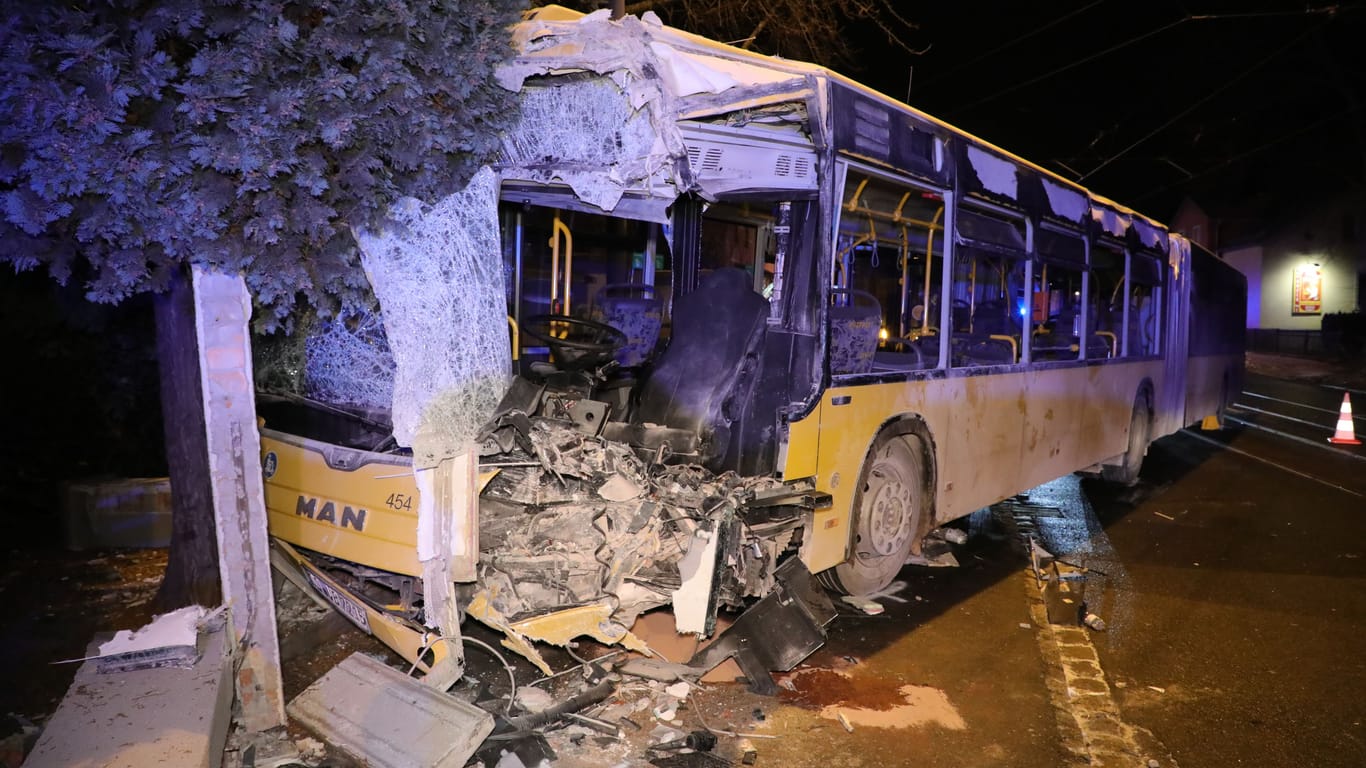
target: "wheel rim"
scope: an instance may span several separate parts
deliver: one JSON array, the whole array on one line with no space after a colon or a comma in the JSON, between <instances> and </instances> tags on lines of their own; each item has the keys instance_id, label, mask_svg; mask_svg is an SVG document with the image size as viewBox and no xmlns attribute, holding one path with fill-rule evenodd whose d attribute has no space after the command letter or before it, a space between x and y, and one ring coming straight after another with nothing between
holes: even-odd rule
<instances>
[{"instance_id":1,"label":"wheel rim","mask_svg":"<svg viewBox=\"0 0 1366 768\"><path fill-rule=\"evenodd\" d=\"M905 564L920 528L925 481L921 458L924 449L918 436L888 436L879 439L859 480L853 549L850 558L818 576L824 585L838 592L853 595L870 595L887 586Z\"/></svg>"},{"instance_id":2,"label":"wheel rim","mask_svg":"<svg viewBox=\"0 0 1366 768\"><path fill-rule=\"evenodd\" d=\"M893 473L889 473L881 466L870 472L870 485L871 497L868 501L868 539L866 543L872 554L879 556L889 556L899 552L909 537L914 503L913 495L909 486Z\"/></svg>"}]
</instances>

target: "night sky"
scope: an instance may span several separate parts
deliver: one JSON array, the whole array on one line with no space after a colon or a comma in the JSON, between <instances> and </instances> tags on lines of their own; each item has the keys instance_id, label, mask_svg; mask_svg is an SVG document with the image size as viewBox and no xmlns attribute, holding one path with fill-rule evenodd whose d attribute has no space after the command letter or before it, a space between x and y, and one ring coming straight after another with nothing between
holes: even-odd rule
<instances>
[{"instance_id":1,"label":"night sky","mask_svg":"<svg viewBox=\"0 0 1366 768\"><path fill-rule=\"evenodd\" d=\"M1366 46L1366 3L1327 5L1280 2L1068 0L1064 2L1003 4L1001 9L973 3L919 3L904 13L921 27L905 41L928 51L917 57L891 54L873 33L864 38L863 71L848 74L896 98L906 99L909 83L911 104L1128 206L1166 220L1187 193L1218 217L1254 217L1349 191L1362 192L1366 171L1366 80L1361 49Z\"/></svg>"}]
</instances>

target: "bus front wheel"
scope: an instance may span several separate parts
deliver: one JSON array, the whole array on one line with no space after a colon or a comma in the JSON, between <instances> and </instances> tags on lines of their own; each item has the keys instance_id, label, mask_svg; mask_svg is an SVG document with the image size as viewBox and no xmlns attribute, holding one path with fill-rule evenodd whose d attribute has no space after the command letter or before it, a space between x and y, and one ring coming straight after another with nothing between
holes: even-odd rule
<instances>
[{"instance_id":1,"label":"bus front wheel","mask_svg":"<svg viewBox=\"0 0 1366 768\"><path fill-rule=\"evenodd\" d=\"M1128 445L1119 465L1102 467L1102 479L1125 486L1133 486L1138 482L1140 470L1149 444L1151 431L1151 417L1145 394L1140 391L1134 402L1128 436Z\"/></svg>"},{"instance_id":2,"label":"bus front wheel","mask_svg":"<svg viewBox=\"0 0 1366 768\"><path fill-rule=\"evenodd\" d=\"M880 436L865 464L856 501L853 553L849 560L819 574L820 583L833 590L848 595L866 595L874 593L889 585L906 562L919 531L924 500L923 448L920 439L913 435Z\"/></svg>"}]
</instances>

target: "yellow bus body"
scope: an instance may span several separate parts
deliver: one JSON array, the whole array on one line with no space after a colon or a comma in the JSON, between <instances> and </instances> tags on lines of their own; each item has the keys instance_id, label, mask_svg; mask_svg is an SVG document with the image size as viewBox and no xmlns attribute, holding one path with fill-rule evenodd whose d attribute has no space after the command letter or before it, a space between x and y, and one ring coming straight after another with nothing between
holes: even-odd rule
<instances>
[{"instance_id":1,"label":"yellow bus body","mask_svg":"<svg viewBox=\"0 0 1366 768\"><path fill-rule=\"evenodd\" d=\"M385 611L358 596L344 585L334 579L291 546L277 538L272 541L272 565L283 573L286 578L319 599L325 600L360 629L379 640L421 671L426 672L446 656L447 650L444 643L432 643L432 633L406 618Z\"/></svg>"},{"instance_id":2,"label":"yellow bus body","mask_svg":"<svg viewBox=\"0 0 1366 768\"><path fill-rule=\"evenodd\" d=\"M1151 359L1086 365L1073 364L985 375L964 375L842 386L837 382L823 392L818 408L791 426L785 476L815 476L817 488L832 494L832 506L816 512L811 540L804 559L812 573L836 566L850 555L853 497L867 453L882 426L902 417L917 417L926 424L934 447L936 483L933 523L939 526L1033 486L1122 453L1127 444L1131 406L1140 383L1148 379L1156 389L1162 374L1162 360Z\"/></svg>"},{"instance_id":3,"label":"yellow bus body","mask_svg":"<svg viewBox=\"0 0 1366 768\"><path fill-rule=\"evenodd\" d=\"M330 466L326 457L337 447L317 441L278 432L262 428L262 453L266 471L265 496L270 534L291 544L378 569L415 577L421 575L416 546L418 495L410 458L359 451L346 451L351 467Z\"/></svg>"}]
</instances>

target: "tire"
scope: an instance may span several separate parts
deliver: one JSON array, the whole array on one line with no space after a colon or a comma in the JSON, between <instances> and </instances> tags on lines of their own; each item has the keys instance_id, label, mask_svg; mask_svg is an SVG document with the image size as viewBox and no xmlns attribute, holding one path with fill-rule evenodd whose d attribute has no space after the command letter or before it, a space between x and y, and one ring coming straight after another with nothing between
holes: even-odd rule
<instances>
[{"instance_id":1,"label":"tire","mask_svg":"<svg viewBox=\"0 0 1366 768\"><path fill-rule=\"evenodd\" d=\"M1102 479L1127 487L1131 487L1137 484L1141 467L1150 440L1151 430L1151 415L1144 393L1140 392L1135 398L1128 435L1128 447L1123 455L1121 464L1114 466L1103 466L1102 471Z\"/></svg>"},{"instance_id":2,"label":"tire","mask_svg":"<svg viewBox=\"0 0 1366 768\"><path fill-rule=\"evenodd\" d=\"M913 435L879 437L865 463L855 500L854 537L853 554L849 560L819 574L818 578L825 587L842 594L865 595L875 593L890 584L905 564L919 535L924 508L925 481L923 442Z\"/></svg>"}]
</instances>

